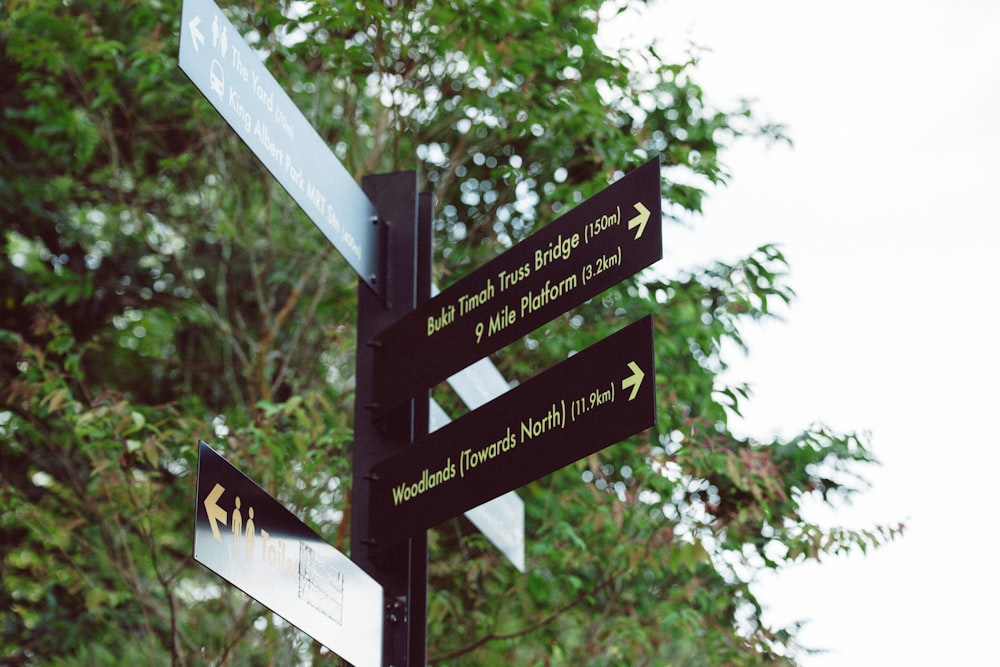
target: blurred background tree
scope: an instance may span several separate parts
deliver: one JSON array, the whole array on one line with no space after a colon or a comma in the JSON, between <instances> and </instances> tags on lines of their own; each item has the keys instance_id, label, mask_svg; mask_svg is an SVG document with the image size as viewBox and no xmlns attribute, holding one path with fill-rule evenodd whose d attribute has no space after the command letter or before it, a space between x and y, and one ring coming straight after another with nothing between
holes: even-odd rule
<instances>
[{"instance_id":1,"label":"blurred background tree","mask_svg":"<svg viewBox=\"0 0 1000 667\"><path fill-rule=\"evenodd\" d=\"M130 664L303 665L337 661L306 637L193 562L190 556L197 439L208 441L344 552L348 550L356 276L177 68L180 4L177 0L113 3L90 0L13 0L0 9L0 216L0 477L1 661L13 665ZM900 529L836 530L809 524L799 511L806 495L831 503L864 487L858 464L873 462L864 437L813 426L793 439L761 442L738 438L728 427L750 390L720 383L723 343L742 344L739 329L792 298L780 250L767 244L739 263L692 267L673 276L650 270L567 313L493 358L509 380L521 381L646 313L655 314L659 424L647 432L521 489L527 512L528 573L516 571L462 518L432 530L428 654L432 664L713 665L795 664L796 628L767 627L750 585L760 570L884 543ZM639 1L360 0L350 3L225 3L224 9L354 176L413 168L435 197L435 280L444 288L656 154L662 159L665 225L700 208L703 195L729 178L719 154L740 136L782 140L781 128L758 122L749 108L711 109L693 78L697 59L673 64L642 43L602 49L596 37L601 21ZM459 409L444 387L439 401Z\"/></svg>"}]
</instances>

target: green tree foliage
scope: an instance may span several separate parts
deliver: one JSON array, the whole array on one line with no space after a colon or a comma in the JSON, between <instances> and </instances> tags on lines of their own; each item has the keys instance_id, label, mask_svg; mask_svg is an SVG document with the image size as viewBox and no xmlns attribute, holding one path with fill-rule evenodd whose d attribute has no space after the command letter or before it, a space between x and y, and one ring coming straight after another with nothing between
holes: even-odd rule
<instances>
[{"instance_id":1,"label":"green tree foliage","mask_svg":"<svg viewBox=\"0 0 1000 667\"><path fill-rule=\"evenodd\" d=\"M190 557L196 441L205 438L344 552L348 549L356 276L177 68L180 1L10 0L0 10L0 244L0 569L0 660L7 664L320 664L321 648L195 564ZM884 543L899 529L833 530L807 523L800 510L807 495L829 502L864 487L855 465L873 461L863 438L816 427L792 439L761 442L737 438L727 424L749 395L746 386L722 386L720 348L792 296L780 251L767 245L738 263L706 265L672 277L648 271L577 308L494 357L508 378L522 380L649 311L656 315L658 427L526 487L528 574L517 573L461 518L432 530L428 654L435 664L716 665L793 664L797 629L766 627L750 585L761 570ZM608 53L594 41L601 18L629 7L628 0L359 1L350 3L245 2L224 7L344 164L356 175L415 168L436 199L436 280L448 285L654 155L661 156L666 222L699 209L706 190L728 179L719 152L743 134L780 138L780 129L759 124L747 108L720 110L705 105L690 62L670 63L644 44Z\"/></svg>"}]
</instances>

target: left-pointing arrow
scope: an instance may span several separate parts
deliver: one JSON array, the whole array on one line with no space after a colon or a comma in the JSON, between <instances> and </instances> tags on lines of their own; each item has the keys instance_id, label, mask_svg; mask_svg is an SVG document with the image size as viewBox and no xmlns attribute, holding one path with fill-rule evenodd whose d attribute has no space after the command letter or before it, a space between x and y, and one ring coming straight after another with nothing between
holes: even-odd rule
<instances>
[{"instance_id":1,"label":"left-pointing arrow","mask_svg":"<svg viewBox=\"0 0 1000 667\"><path fill-rule=\"evenodd\" d=\"M202 34L198 28L202 17L198 16L189 21L189 27L196 53L200 51L199 46L205 44L205 38L203 32Z\"/></svg>"},{"instance_id":2,"label":"left-pointing arrow","mask_svg":"<svg viewBox=\"0 0 1000 667\"><path fill-rule=\"evenodd\" d=\"M218 521L227 526L227 512L216 503L221 497L225 490L220 484L216 483L213 488L204 501L204 505L206 510L209 523L215 539L221 542L221 536L217 524Z\"/></svg>"},{"instance_id":3,"label":"left-pointing arrow","mask_svg":"<svg viewBox=\"0 0 1000 667\"><path fill-rule=\"evenodd\" d=\"M622 381L622 390L628 389L631 386L632 390L628 400L630 401L634 400L638 392L644 377L644 373L638 365L633 360L628 363L629 368L633 373Z\"/></svg>"}]
</instances>

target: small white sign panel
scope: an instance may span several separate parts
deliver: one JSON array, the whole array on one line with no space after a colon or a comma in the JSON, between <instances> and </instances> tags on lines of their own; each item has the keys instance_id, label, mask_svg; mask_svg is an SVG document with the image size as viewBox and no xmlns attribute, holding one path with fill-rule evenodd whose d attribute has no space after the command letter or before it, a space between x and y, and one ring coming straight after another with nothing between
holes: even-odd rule
<instances>
[{"instance_id":1,"label":"small white sign panel","mask_svg":"<svg viewBox=\"0 0 1000 667\"><path fill-rule=\"evenodd\" d=\"M467 511L465 515L511 562L522 574L526 567L524 502L514 491L510 491L480 506ZM484 358L449 378L448 382L471 411L510 390L510 386L488 358ZM451 421L447 414L435 402L431 400L431 432L442 427ZM436 294L440 291L434 286L432 293Z\"/></svg>"}]
</instances>

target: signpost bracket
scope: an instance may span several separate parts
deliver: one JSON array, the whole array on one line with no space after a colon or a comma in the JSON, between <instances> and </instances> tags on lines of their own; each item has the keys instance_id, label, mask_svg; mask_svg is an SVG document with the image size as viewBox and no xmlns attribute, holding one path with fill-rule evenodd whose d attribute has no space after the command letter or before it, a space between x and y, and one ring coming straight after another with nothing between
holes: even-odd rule
<instances>
[{"instance_id":1,"label":"signpost bracket","mask_svg":"<svg viewBox=\"0 0 1000 667\"><path fill-rule=\"evenodd\" d=\"M388 298L385 279L388 271L388 239L390 226L386 220L376 213L369 218L371 223L376 229L375 234L377 253L375 260L375 274L368 276L361 276L362 283L366 283L380 301L384 303Z\"/></svg>"}]
</instances>

